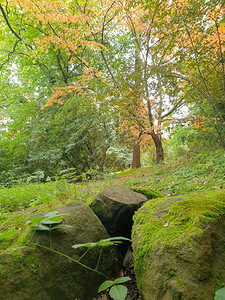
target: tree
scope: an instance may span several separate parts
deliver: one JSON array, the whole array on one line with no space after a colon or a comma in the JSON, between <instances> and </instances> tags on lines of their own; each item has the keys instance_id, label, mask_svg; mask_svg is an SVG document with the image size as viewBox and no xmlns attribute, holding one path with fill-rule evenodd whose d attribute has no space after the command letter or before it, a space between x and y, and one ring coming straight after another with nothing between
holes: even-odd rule
<instances>
[{"instance_id":1,"label":"tree","mask_svg":"<svg viewBox=\"0 0 225 300\"><path fill-rule=\"evenodd\" d=\"M134 166L139 167L139 146L144 137L149 136L155 143L157 162L164 160L162 137L163 123L186 101L200 107L202 114L212 122L216 129L222 144L224 144L223 114L224 90L224 23L222 2L214 0L210 2L201 0L195 2L179 0L175 1L162 0L139 3L132 1L75 1L49 0L43 1L17 0L1 4L3 50L1 54L1 65L7 77L14 67L18 84L14 84L17 102L21 101L21 89L23 96L23 102L29 102L31 98L38 103L39 107L56 107L56 113L66 118L66 112L63 108L66 102L74 105L75 117L69 115L74 124L74 131L79 118L78 110L86 122L80 131L80 137L74 132L73 136L86 142L86 148L101 170L108 145L102 142L98 153L96 144L88 143L92 136L99 140L110 138L107 131L112 125L108 119L106 123L106 130L103 130L104 116L108 116L100 107L103 102L104 110L108 109L113 119L117 117L115 123L119 123L123 130L130 131L134 148ZM85 118L84 110L90 106L90 119ZM96 116L103 127L93 126ZM87 102L77 101L82 94L82 99L86 98ZM10 38L11 44L6 43L6 36Z\"/></svg>"},{"instance_id":2,"label":"tree","mask_svg":"<svg viewBox=\"0 0 225 300\"><path fill-rule=\"evenodd\" d=\"M57 88L53 96L48 103L63 101L63 97L68 93L87 92L90 88L90 79L95 77L102 81L104 72L106 79L106 84L109 88L108 94L113 104L121 114L137 125L142 134L149 134L155 143L158 162L164 159L161 137L163 114L163 87L159 84L154 83L155 87L155 92L150 94L152 87L150 79L153 75L151 42L152 30L152 23L148 24L147 16L139 6L132 8L128 2L124 3L117 1L88 2L76 1L72 3L61 1L54 2L50 0L46 2L40 1L33 2L28 0L19 2L26 16L27 26L31 25L42 34L35 40L41 50L46 52L52 49L59 49L69 57L69 68L74 68L77 63L81 71L76 80L76 84L69 85L65 79L65 86ZM124 37L132 38L129 43L126 39L125 46L129 52L122 58L121 54L126 52L120 48L124 43ZM181 101L173 106L166 114L171 113L180 105ZM123 82L124 75L130 79L128 83ZM101 58L101 64L95 62ZM128 99L128 95L134 99ZM131 71L132 76L128 76ZM157 76L159 82L159 72ZM57 9L60 5L61 10ZM131 70L126 67L130 66Z\"/></svg>"},{"instance_id":3,"label":"tree","mask_svg":"<svg viewBox=\"0 0 225 300\"><path fill-rule=\"evenodd\" d=\"M225 31L224 8L223 1L217 0L210 1L200 0L196 1L182 0L166 1L160 1L142 2L144 6L149 12L150 17L157 10L158 19L154 25L153 39L157 42L153 53L156 62L158 71L163 79L170 82L175 85L180 92L180 96L193 105L197 105L200 109L202 115L210 120L216 131L220 142L223 148L225 148L224 116L221 110L221 106L225 101L225 71L224 58L225 42L224 35ZM164 57L163 61L160 57Z\"/></svg>"}]
</instances>

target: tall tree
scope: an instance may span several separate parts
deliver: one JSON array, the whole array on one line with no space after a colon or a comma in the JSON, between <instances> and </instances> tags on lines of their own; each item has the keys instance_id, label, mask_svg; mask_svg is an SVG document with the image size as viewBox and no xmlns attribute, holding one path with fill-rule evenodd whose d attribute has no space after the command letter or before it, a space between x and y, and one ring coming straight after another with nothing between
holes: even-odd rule
<instances>
[{"instance_id":1,"label":"tall tree","mask_svg":"<svg viewBox=\"0 0 225 300\"><path fill-rule=\"evenodd\" d=\"M225 101L225 66L224 62L225 38L224 1L218 0L207 1L203 0L194 1L184 0L176 0L170 1L164 0L159 2L155 1L148 2L142 1L145 8L149 11L149 15L153 15L156 9L159 22L155 22L154 27L153 38L157 43L153 50L159 73L163 80L168 80L175 85L181 91L180 95L193 104L199 107L203 116L214 126L223 149L225 146L224 116L221 112L221 106ZM162 54L165 59L161 60Z\"/></svg>"}]
</instances>

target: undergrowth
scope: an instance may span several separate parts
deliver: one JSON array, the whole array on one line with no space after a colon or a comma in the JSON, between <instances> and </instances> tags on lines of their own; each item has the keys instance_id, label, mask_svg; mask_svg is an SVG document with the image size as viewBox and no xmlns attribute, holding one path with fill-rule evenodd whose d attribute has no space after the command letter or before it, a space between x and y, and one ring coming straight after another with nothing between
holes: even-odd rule
<instances>
[{"instance_id":1,"label":"undergrowth","mask_svg":"<svg viewBox=\"0 0 225 300\"><path fill-rule=\"evenodd\" d=\"M6 218L7 214L17 211L25 210L27 208L49 203L50 206L53 201L58 201L63 204L75 200L81 200L89 204L91 204L95 196L107 187L111 185L125 185L135 190L139 189L147 189L155 191L160 195L165 196L175 196L183 194L195 192L201 190L219 190L224 188L225 178L225 156L224 152L218 151L212 154L206 155L206 153L202 153L187 161L181 157L175 160L169 159L163 163L149 167L145 167L138 169L131 169L112 174L105 174L101 180L90 181L86 180L80 183L70 184L65 180L45 183L24 185L18 185L11 188L5 188L0 190L0 223Z\"/></svg>"}]
</instances>

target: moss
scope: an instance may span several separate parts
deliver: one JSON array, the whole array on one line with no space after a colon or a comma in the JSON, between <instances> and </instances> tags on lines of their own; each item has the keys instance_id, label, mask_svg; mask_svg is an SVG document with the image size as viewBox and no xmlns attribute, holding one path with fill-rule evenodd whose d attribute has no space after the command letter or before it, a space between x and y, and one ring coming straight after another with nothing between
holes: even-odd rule
<instances>
[{"instance_id":1,"label":"moss","mask_svg":"<svg viewBox=\"0 0 225 300\"><path fill-rule=\"evenodd\" d=\"M225 287L225 281L221 281L220 277L221 277L217 272L215 275L214 281L215 279L215 289L218 290L224 287Z\"/></svg>"},{"instance_id":2,"label":"moss","mask_svg":"<svg viewBox=\"0 0 225 300\"><path fill-rule=\"evenodd\" d=\"M177 285L182 288L185 288L185 285L183 284L183 280L174 270L168 269L170 270L166 270L165 272L168 276L171 280L172 279L173 284Z\"/></svg>"},{"instance_id":3,"label":"moss","mask_svg":"<svg viewBox=\"0 0 225 300\"><path fill-rule=\"evenodd\" d=\"M143 205L142 209L137 212L134 217L134 223L132 235L132 240L136 241L136 235L139 240L136 246L135 257L135 262L136 276L140 276L143 270L144 262L144 258L147 254L150 258L154 250L158 249L162 249L167 245L175 248L184 243L190 243L192 235L201 235L201 227L206 223L210 221L214 221L225 215L225 190L220 191L212 191L190 194L178 199L174 198L167 199L163 198L153 199L147 202Z\"/></svg>"},{"instance_id":4,"label":"moss","mask_svg":"<svg viewBox=\"0 0 225 300\"><path fill-rule=\"evenodd\" d=\"M140 193L146 196L148 200L150 199L162 197L163 195L157 191L155 191L149 188L137 187L130 187L132 190L138 193Z\"/></svg>"},{"instance_id":5,"label":"moss","mask_svg":"<svg viewBox=\"0 0 225 300\"><path fill-rule=\"evenodd\" d=\"M22 288L27 289L25 288L29 287L34 284L35 286L35 281L33 282L31 281L32 275L40 275L40 268L39 264L37 260L34 256L30 248L26 247L20 247L18 248L11 248L3 253L0 257L0 284L4 291L16 292ZM11 274L15 274L20 274L20 276L11 276ZM16 273L15 272L15 265L16 267Z\"/></svg>"},{"instance_id":6,"label":"moss","mask_svg":"<svg viewBox=\"0 0 225 300\"><path fill-rule=\"evenodd\" d=\"M185 285L183 283L183 279L181 278L177 275L176 274L175 281L175 285L176 283L179 287L184 288L185 288Z\"/></svg>"},{"instance_id":7,"label":"moss","mask_svg":"<svg viewBox=\"0 0 225 300\"><path fill-rule=\"evenodd\" d=\"M7 239L2 240L0 243L0 253L8 249L12 248L12 249L26 245L29 240L30 240L32 236L32 232L27 222L28 221L34 219L38 215L46 214L46 212L52 211L63 205L62 200L57 199L50 202L52 203L47 203L40 205L35 206L35 208L30 208L27 210L9 214L7 220L1 225L0 232L10 231L15 229L19 229L18 234L15 235ZM67 203L72 202L71 199L69 202L67 199Z\"/></svg>"}]
</instances>

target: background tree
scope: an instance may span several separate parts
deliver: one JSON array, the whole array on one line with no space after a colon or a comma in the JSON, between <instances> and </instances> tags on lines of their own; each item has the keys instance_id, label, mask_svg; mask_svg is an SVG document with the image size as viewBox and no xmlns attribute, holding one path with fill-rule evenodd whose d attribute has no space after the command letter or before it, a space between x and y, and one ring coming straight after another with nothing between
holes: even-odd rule
<instances>
[{"instance_id":1,"label":"background tree","mask_svg":"<svg viewBox=\"0 0 225 300\"><path fill-rule=\"evenodd\" d=\"M143 6L153 15L157 9L158 21L154 25L153 39L158 42L154 48L154 55L158 70L163 79L170 82L180 90L180 97L184 98L192 105L198 106L202 115L208 119L214 127L217 133L219 140L224 149L224 116L220 109L225 101L224 60L224 48L225 44L224 33L225 28L224 23L224 8L223 1L214 0L209 2L204 0L192 1L151 1L151 6L147 3ZM161 60L162 54L165 59Z\"/></svg>"},{"instance_id":2,"label":"background tree","mask_svg":"<svg viewBox=\"0 0 225 300\"><path fill-rule=\"evenodd\" d=\"M156 149L156 162L164 160L162 136L166 121L185 103L190 103L190 113L198 118L206 128L213 128L224 147L224 136L224 22L222 1L213 0L209 3L202 0L194 1L152 1L147 3L135 1L75 1L49 0L45 1L15 0L9 3L3 1L0 6L1 18L0 22L2 39L0 56L1 78L1 111L8 123L2 130L1 147L2 159L2 168L6 170L8 164L23 166L25 172L32 172L39 167L44 168L48 174L54 174L61 168L75 166L81 172L93 167L103 170L110 147L114 148L119 140L126 148L130 143L134 149L133 167L140 167L140 145L147 136L153 141ZM129 143L122 138L129 135Z\"/></svg>"}]
</instances>

